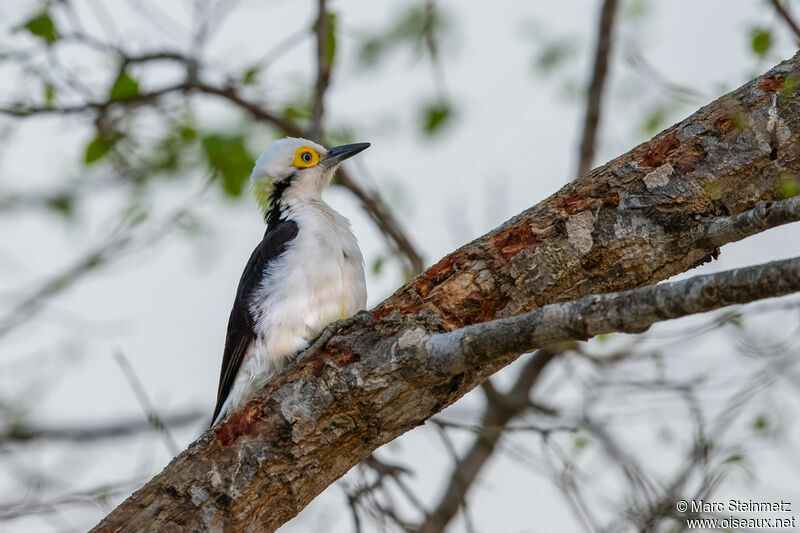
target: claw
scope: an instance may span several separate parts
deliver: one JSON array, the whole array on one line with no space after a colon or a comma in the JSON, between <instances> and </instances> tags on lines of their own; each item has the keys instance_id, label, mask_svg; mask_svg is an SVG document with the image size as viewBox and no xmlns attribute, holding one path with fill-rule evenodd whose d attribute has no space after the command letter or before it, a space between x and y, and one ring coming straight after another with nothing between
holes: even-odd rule
<instances>
[{"instance_id":1,"label":"claw","mask_svg":"<svg viewBox=\"0 0 800 533\"><path fill-rule=\"evenodd\" d=\"M326 325L319 335L313 339L307 348L299 353L295 362L298 363L303 359L314 354L320 347L326 343L337 333L342 330L357 324L361 324L374 326L375 322L370 312L366 310L362 310L347 318Z\"/></svg>"}]
</instances>

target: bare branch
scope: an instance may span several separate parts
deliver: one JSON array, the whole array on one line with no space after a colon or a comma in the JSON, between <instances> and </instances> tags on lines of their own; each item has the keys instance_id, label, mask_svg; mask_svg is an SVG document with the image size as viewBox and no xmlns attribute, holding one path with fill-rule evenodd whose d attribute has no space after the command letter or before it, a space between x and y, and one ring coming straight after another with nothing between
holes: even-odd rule
<instances>
[{"instance_id":1,"label":"bare branch","mask_svg":"<svg viewBox=\"0 0 800 533\"><path fill-rule=\"evenodd\" d=\"M127 420L120 420L104 425L80 425L40 427L34 426L15 426L0 434L0 445L23 442L42 441L68 441L79 442L109 439L155 431L157 430L150 420L138 418ZM164 415L160 418L164 426L174 428L191 425L207 419L209 413L198 410L193 410L168 415Z\"/></svg>"},{"instance_id":2,"label":"bare branch","mask_svg":"<svg viewBox=\"0 0 800 533\"><path fill-rule=\"evenodd\" d=\"M325 0L317 0L317 19L315 24L316 44L317 75L312 106L312 116L309 135L312 140L322 141L322 125L325 109L325 96L330 82L331 68L330 60L332 52L329 48L331 26Z\"/></svg>"},{"instance_id":3,"label":"bare branch","mask_svg":"<svg viewBox=\"0 0 800 533\"><path fill-rule=\"evenodd\" d=\"M618 0L603 0L599 24L592 77L587 93L587 100L577 173L577 178L582 178L590 171L594 162L597 134L601 110L604 86L607 75L612 43L612 37L614 22Z\"/></svg>"},{"instance_id":4,"label":"bare branch","mask_svg":"<svg viewBox=\"0 0 800 533\"><path fill-rule=\"evenodd\" d=\"M43 310L49 299L61 293L86 274L106 265L113 259L119 258L122 253L129 250L133 245L148 246L167 236L192 209L196 199L206 191L211 182L207 180L185 205L178 208L146 231L137 232L134 224L114 232L103 242L45 281L14 305L11 311L0 317L0 339Z\"/></svg>"},{"instance_id":5,"label":"bare branch","mask_svg":"<svg viewBox=\"0 0 800 533\"><path fill-rule=\"evenodd\" d=\"M177 454L179 450L178 446L169 429L150 400L141 382L135 372L130 362L122 351L116 351L114 356L137 399L143 409L148 421L151 425L162 437L169 451L173 454Z\"/></svg>"},{"instance_id":6,"label":"bare branch","mask_svg":"<svg viewBox=\"0 0 800 533\"><path fill-rule=\"evenodd\" d=\"M505 394L487 393L487 406L482 418L482 423L475 440L463 458L459 459L450 476L450 480L438 504L416 531L420 533L435 533L443 531L465 500L467 493L488 459L492 456L508 424L516 417L530 408L529 394L545 366L561 352L556 349L538 351L532 355L521 371L510 391Z\"/></svg>"},{"instance_id":7,"label":"bare branch","mask_svg":"<svg viewBox=\"0 0 800 533\"><path fill-rule=\"evenodd\" d=\"M796 43L800 44L800 27L789 12L787 8L784 6L780 0L770 0L770 2L779 15L789 27L794 34Z\"/></svg>"},{"instance_id":8,"label":"bare branch","mask_svg":"<svg viewBox=\"0 0 800 533\"><path fill-rule=\"evenodd\" d=\"M446 366L461 365L469 366L469 361L476 357L485 360L508 357L512 360L524 352L570 340L585 340L600 334L616 332L641 333L657 322L709 311L732 305L785 295L800 291L800 257L735 270L695 277L682 281L648 286L619 293L597 295L558 304L552 304L520 316L472 325L453 332L433 335L426 344L429 357Z\"/></svg>"}]
</instances>

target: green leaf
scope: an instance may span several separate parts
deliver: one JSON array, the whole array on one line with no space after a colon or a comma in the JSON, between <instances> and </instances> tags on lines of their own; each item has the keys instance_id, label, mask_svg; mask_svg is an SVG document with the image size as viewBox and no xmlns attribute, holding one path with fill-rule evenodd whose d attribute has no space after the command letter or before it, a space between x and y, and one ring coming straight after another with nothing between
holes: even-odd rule
<instances>
[{"instance_id":1,"label":"green leaf","mask_svg":"<svg viewBox=\"0 0 800 533\"><path fill-rule=\"evenodd\" d=\"M605 333L607 334L600 334L595 336L594 339L596 342L601 344L605 343L610 339L611 339L613 334L609 333Z\"/></svg>"},{"instance_id":2,"label":"green leaf","mask_svg":"<svg viewBox=\"0 0 800 533\"><path fill-rule=\"evenodd\" d=\"M751 37L752 39L751 44L753 52L757 55L763 57L770 50L772 43L772 38L771 33L769 30L761 28L756 28L751 31Z\"/></svg>"},{"instance_id":3,"label":"green leaf","mask_svg":"<svg viewBox=\"0 0 800 533\"><path fill-rule=\"evenodd\" d=\"M624 8L623 13L624 16L632 19L637 18L642 18L650 12L650 7L645 0L631 0L623 5Z\"/></svg>"},{"instance_id":4,"label":"green leaf","mask_svg":"<svg viewBox=\"0 0 800 533\"><path fill-rule=\"evenodd\" d=\"M114 140L98 136L91 141L87 145L84 158L84 163L89 164L93 163L104 157L109 151L114 144Z\"/></svg>"},{"instance_id":5,"label":"green leaf","mask_svg":"<svg viewBox=\"0 0 800 533\"><path fill-rule=\"evenodd\" d=\"M440 40L448 33L450 25L448 16L436 5L428 3L424 5L414 5L393 18L395 22L386 30L368 35L364 38L360 44L358 57L361 63L366 66L373 66L387 53L403 46L409 46L421 56L426 55L434 58L438 53Z\"/></svg>"},{"instance_id":6,"label":"green leaf","mask_svg":"<svg viewBox=\"0 0 800 533\"><path fill-rule=\"evenodd\" d=\"M53 107L55 100L55 89L53 85L47 82L44 87L44 98L45 106L49 108Z\"/></svg>"},{"instance_id":7,"label":"green leaf","mask_svg":"<svg viewBox=\"0 0 800 533\"><path fill-rule=\"evenodd\" d=\"M766 432L770 427L770 421L766 414L761 413L757 415L753 421L752 426L753 424L753 429L757 432L762 433Z\"/></svg>"},{"instance_id":8,"label":"green leaf","mask_svg":"<svg viewBox=\"0 0 800 533\"><path fill-rule=\"evenodd\" d=\"M343 127L338 127L326 132L326 138L328 141L330 146L335 146L353 143L356 142L353 132L349 128Z\"/></svg>"},{"instance_id":9,"label":"green leaf","mask_svg":"<svg viewBox=\"0 0 800 533\"><path fill-rule=\"evenodd\" d=\"M551 72L557 67L570 58L575 56L576 50L573 42L568 40L558 40L547 44L540 52L536 58L535 63L536 69L545 74Z\"/></svg>"},{"instance_id":10,"label":"green leaf","mask_svg":"<svg viewBox=\"0 0 800 533\"><path fill-rule=\"evenodd\" d=\"M298 104L287 104L284 108L283 113L286 118L292 121L300 121L310 119L312 115L311 106L307 103L300 103Z\"/></svg>"},{"instance_id":11,"label":"green leaf","mask_svg":"<svg viewBox=\"0 0 800 533\"><path fill-rule=\"evenodd\" d=\"M578 434L574 436L573 444L575 451L581 451L588 447L591 442L590 438L585 434Z\"/></svg>"},{"instance_id":12,"label":"green leaf","mask_svg":"<svg viewBox=\"0 0 800 533\"><path fill-rule=\"evenodd\" d=\"M74 213L74 198L71 196L66 194L62 194L48 199L47 203L47 207L66 218L70 218Z\"/></svg>"},{"instance_id":13,"label":"green leaf","mask_svg":"<svg viewBox=\"0 0 800 533\"><path fill-rule=\"evenodd\" d=\"M33 35L43 39L48 43L54 43L58 38L58 34L53 21L49 14L46 11L35 16L24 23L20 28L28 30Z\"/></svg>"},{"instance_id":14,"label":"green leaf","mask_svg":"<svg viewBox=\"0 0 800 533\"><path fill-rule=\"evenodd\" d=\"M327 56L326 58L328 65L332 65L335 57L336 47L337 18L335 13L328 11L327 14L327 23L326 48ZM315 35L317 30L318 19L315 19L310 29L311 33Z\"/></svg>"},{"instance_id":15,"label":"green leaf","mask_svg":"<svg viewBox=\"0 0 800 533\"><path fill-rule=\"evenodd\" d=\"M112 86L110 93L110 99L113 101L121 101L130 99L136 97L139 93L139 85L137 81L126 72L122 71L119 75Z\"/></svg>"},{"instance_id":16,"label":"green leaf","mask_svg":"<svg viewBox=\"0 0 800 533\"><path fill-rule=\"evenodd\" d=\"M375 275L379 275L381 272L384 265L386 261L386 257L382 255L378 255L374 260L372 264L372 273Z\"/></svg>"},{"instance_id":17,"label":"green leaf","mask_svg":"<svg viewBox=\"0 0 800 533\"><path fill-rule=\"evenodd\" d=\"M327 59L328 65L332 65L334 61L336 52L337 42L337 38L336 34L337 30L337 18L336 14L332 12L328 12L327 22L328 26L327 31L327 44L326 42Z\"/></svg>"},{"instance_id":18,"label":"green leaf","mask_svg":"<svg viewBox=\"0 0 800 533\"><path fill-rule=\"evenodd\" d=\"M242 85L254 85L258 83L259 68L258 66L254 66L245 70L242 76Z\"/></svg>"},{"instance_id":19,"label":"green leaf","mask_svg":"<svg viewBox=\"0 0 800 533\"><path fill-rule=\"evenodd\" d=\"M452 119L452 112L450 106L444 102L434 102L424 106L422 110L422 131L427 135L432 136L440 132Z\"/></svg>"},{"instance_id":20,"label":"green leaf","mask_svg":"<svg viewBox=\"0 0 800 533\"><path fill-rule=\"evenodd\" d=\"M660 131L666 119L666 111L661 107L656 107L647 114L642 124L642 129L644 133L651 136Z\"/></svg>"},{"instance_id":21,"label":"green leaf","mask_svg":"<svg viewBox=\"0 0 800 533\"><path fill-rule=\"evenodd\" d=\"M245 182L249 176L254 164L254 159L245 147L243 136L233 136L222 134L210 134L203 137L202 142L202 147L209 166L222 178L222 186L225 193L233 197L240 196Z\"/></svg>"},{"instance_id":22,"label":"green leaf","mask_svg":"<svg viewBox=\"0 0 800 533\"><path fill-rule=\"evenodd\" d=\"M185 124L180 127L180 138L184 141L189 142L193 140L197 137L197 132L191 125Z\"/></svg>"},{"instance_id":23,"label":"green leaf","mask_svg":"<svg viewBox=\"0 0 800 533\"><path fill-rule=\"evenodd\" d=\"M381 57L386 47L385 40L379 37L370 37L363 40L360 45L358 53L358 58L361 63L366 66L375 66Z\"/></svg>"}]
</instances>

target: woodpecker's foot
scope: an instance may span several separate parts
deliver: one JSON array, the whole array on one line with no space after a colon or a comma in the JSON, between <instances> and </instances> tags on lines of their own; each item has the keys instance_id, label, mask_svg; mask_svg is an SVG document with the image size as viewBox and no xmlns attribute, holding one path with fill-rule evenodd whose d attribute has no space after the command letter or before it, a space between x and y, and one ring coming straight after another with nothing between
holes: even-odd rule
<instances>
[{"instance_id":1,"label":"woodpecker's foot","mask_svg":"<svg viewBox=\"0 0 800 533\"><path fill-rule=\"evenodd\" d=\"M344 319L328 324L316 338L310 343L308 348L300 352L296 358L296 362L300 362L304 358L314 354L317 350L341 330L357 325L374 325L374 320L370 312L366 310L361 310L356 314Z\"/></svg>"}]
</instances>

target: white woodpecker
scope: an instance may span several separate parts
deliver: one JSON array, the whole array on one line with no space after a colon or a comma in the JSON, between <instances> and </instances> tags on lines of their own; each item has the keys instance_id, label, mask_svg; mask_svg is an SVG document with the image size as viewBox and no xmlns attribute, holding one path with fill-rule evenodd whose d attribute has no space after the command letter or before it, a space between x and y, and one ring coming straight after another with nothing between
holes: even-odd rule
<instances>
[{"instance_id":1,"label":"white woodpecker","mask_svg":"<svg viewBox=\"0 0 800 533\"><path fill-rule=\"evenodd\" d=\"M251 176L253 188L267 225L265 235L253 252L241 277L229 321L220 376L216 407L212 418L214 426L266 383L269 378L285 366L292 356L307 348L329 323L352 315L366 306L366 287L363 258L347 219L334 210L322 199L321 194L341 162L369 147L369 143L351 144L328 149L306 139L285 138L275 142L259 156Z\"/></svg>"}]
</instances>

